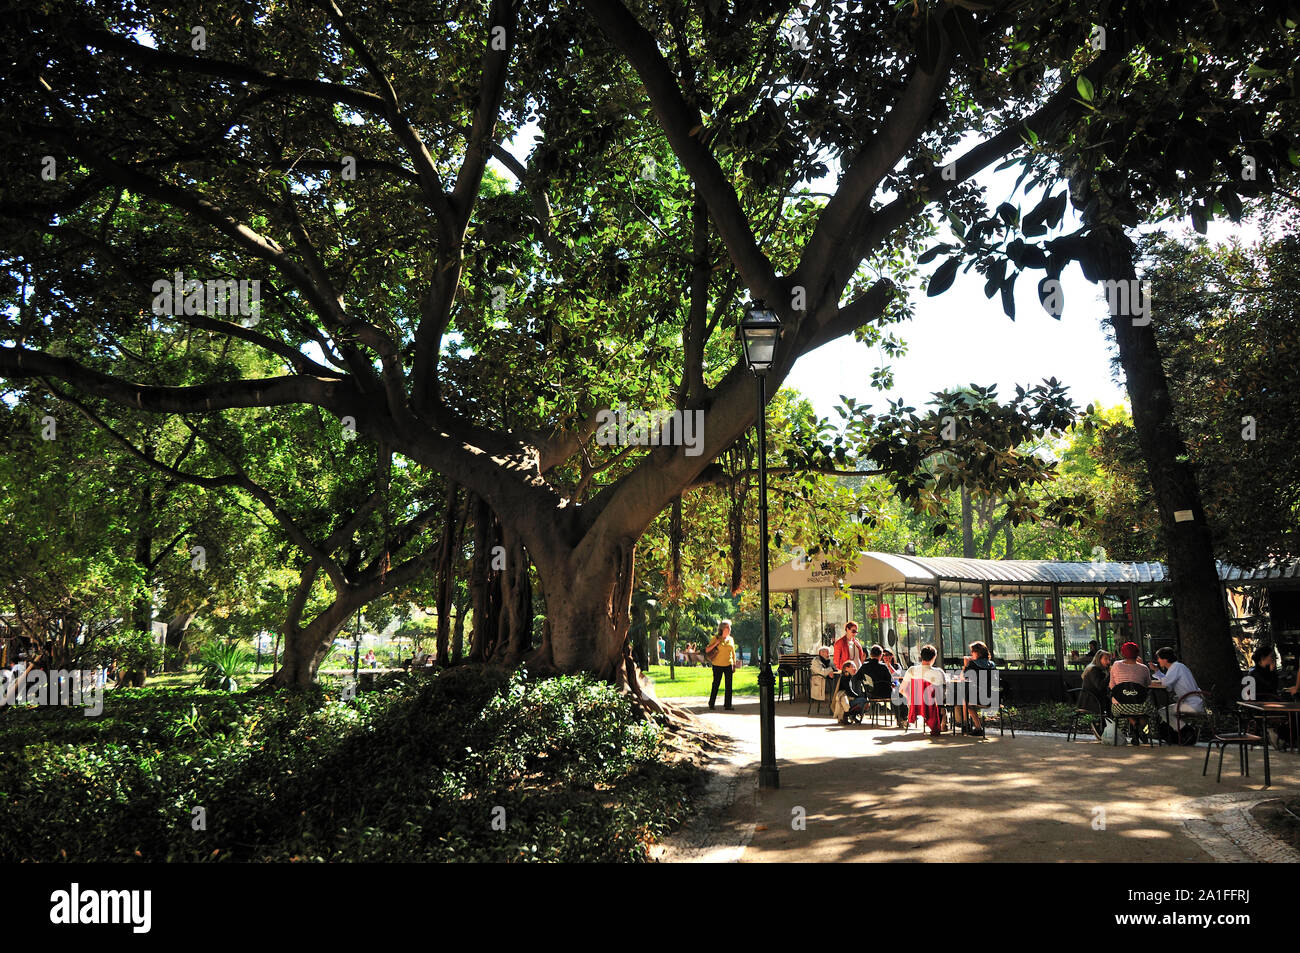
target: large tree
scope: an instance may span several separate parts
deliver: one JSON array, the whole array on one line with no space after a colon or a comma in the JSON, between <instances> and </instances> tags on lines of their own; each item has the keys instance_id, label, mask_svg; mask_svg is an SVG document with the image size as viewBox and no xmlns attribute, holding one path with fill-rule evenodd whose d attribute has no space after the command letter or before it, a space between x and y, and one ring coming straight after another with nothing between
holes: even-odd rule
<instances>
[{"instance_id":1,"label":"large tree","mask_svg":"<svg viewBox=\"0 0 1300 953\"><path fill-rule=\"evenodd\" d=\"M1206 517L1220 558L1245 567L1300 554L1300 429L1293 411L1300 397L1300 380L1294 371L1294 355L1300 343L1297 313L1300 295L1300 239L1288 234L1252 242L1213 246L1201 239L1180 241L1157 235L1143 245L1145 273L1152 285L1153 323L1171 388L1173 412L1180 430L1187 435L1188 459L1206 499ZM1102 466L1104 479L1122 491L1105 501L1108 548L1132 545L1132 558L1159 558L1165 543L1132 421L1120 416L1097 430L1098 440L1090 452Z\"/></svg>"},{"instance_id":2,"label":"large tree","mask_svg":"<svg viewBox=\"0 0 1300 953\"><path fill-rule=\"evenodd\" d=\"M540 669L592 671L638 688L627 640L636 538L755 421L754 389L732 338L745 293L777 310L785 327L768 393L807 351L898 317L897 285L939 207L961 228L962 254L978 257L1006 301L1018 270L1092 258L1096 235L1148 212L1166 182L1119 209L1084 207L1085 232L1050 255L1023 242L991 243L999 226L1061 222L1056 196L1022 220L1012 205L990 218L972 175L1026 149L1047 185L1064 156L1086 202L1091 178L1128 174L1127 145L1186 139L1178 101L1212 102L1242 136L1259 134L1259 109L1239 107L1234 90L1267 86L1238 51L1285 46L1285 2L1233 13L1207 1L1172 10L1164 0L1105 3L873 3L803 7L766 3L452 3L436 18L421 3L178 4L150 14L122 2L29 4L4 19L2 248L9 282L0 375L58 381L92 400L188 418L308 405L394 455L396 464L439 476L474 497L476 558L496 540L519 574L531 562L546 600L546 630L529 661ZM183 341L198 333L228 337L262 351L275 373L205 366L183 381L150 384L122 371L113 334L144 320ZM703 424L690 446L610 446L602 413L615 405L699 414ZM260 312L218 315L190 281L260 280ZM294 630L286 679L309 681L330 625ZM1162 105L1130 123L1092 123L1094 90L1128 90L1125 106ZM1189 57L1214 66L1213 84L1169 83L1161 70ZM1286 141L1267 140L1253 157L1264 182L1286 157ZM864 441L893 468L929 458L892 446L892 438ZM334 586L356 598L371 567L338 565ZM524 161L503 147L526 130L537 132ZM942 264L930 290L942 291L961 262L957 255ZM178 272L186 308L155 289ZM897 474L899 484L927 494L933 475ZM495 155L518 185L487 173Z\"/></svg>"}]
</instances>

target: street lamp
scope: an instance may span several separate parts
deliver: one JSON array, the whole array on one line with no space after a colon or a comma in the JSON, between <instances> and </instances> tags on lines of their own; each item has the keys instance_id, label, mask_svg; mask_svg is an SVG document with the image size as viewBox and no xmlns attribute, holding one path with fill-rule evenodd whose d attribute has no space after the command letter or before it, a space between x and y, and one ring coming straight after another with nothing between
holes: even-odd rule
<instances>
[{"instance_id":1,"label":"street lamp","mask_svg":"<svg viewBox=\"0 0 1300 953\"><path fill-rule=\"evenodd\" d=\"M775 757L774 676L771 668L768 575L767 473L766 468L766 373L773 364L782 326L777 315L759 300L748 307L740 326L746 364L756 378L758 399L758 448L760 491L759 501L760 531L762 654L761 669L758 679L760 710L760 757L759 788L779 788L779 775Z\"/></svg>"},{"instance_id":2,"label":"street lamp","mask_svg":"<svg viewBox=\"0 0 1300 953\"><path fill-rule=\"evenodd\" d=\"M361 637L361 611L359 607L357 611L355 634L354 637L354 654L353 677L355 686L359 673L359 648Z\"/></svg>"}]
</instances>

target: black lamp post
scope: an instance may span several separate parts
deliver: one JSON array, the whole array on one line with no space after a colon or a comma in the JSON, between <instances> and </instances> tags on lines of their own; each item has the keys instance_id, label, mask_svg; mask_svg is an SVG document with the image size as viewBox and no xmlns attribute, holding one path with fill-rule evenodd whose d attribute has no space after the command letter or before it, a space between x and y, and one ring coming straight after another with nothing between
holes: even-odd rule
<instances>
[{"instance_id":1,"label":"black lamp post","mask_svg":"<svg viewBox=\"0 0 1300 953\"><path fill-rule=\"evenodd\" d=\"M361 636L361 611L359 607L357 613L355 634L354 637L354 664L353 668L354 686L358 678L359 668L359 648Z\"/></svg>"},{"instance_id":2,"label":"black lamp post","mask_svg":"<svg viewBox=\"0 0 1300 953\"><path fill-rule=\"evenodd\" d=\"M756 378L758 398L758 448L760 491L759 503L760 525L760 554L761 628L762 646L761 669L758 679L760 708L760 757L759 788L779 788L779 775L775 757L774 676L771 666L768 573L767 475L766 468L766 374L773 362L781 331L780 318L759 299L748 308L740 325L746 363Z\"/></svg>"}]
</instances>

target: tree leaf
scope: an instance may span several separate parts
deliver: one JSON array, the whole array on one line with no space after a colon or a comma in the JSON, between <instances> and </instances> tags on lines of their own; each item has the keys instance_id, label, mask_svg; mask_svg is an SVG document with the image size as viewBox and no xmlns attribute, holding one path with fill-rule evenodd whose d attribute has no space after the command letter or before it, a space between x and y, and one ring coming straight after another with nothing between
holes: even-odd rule
<instances>
[{"instance_id":1,"label":"tree leaf","mask_svg":"<svg viewBox=\"0 0 1300 953\"><path fill-rule=\"evenodd\" d=\"M1018 273L1013 273L1006 278L1002 283L1001 288L1001 301L1004 311L1011 320L1015 320L1014 286Z\"/></svg>"},{"instance_id":2,"label":"tree leaf","mask_svg":"<svg viewBox=\"0 0 1300 953\"><path fill-rule=\"evenodd\" d=\"M947 290L952 284L961 261L959 257L950 257L933 273L927 287L927 296L936 296Z\"/></svg>"},{"instance_id":3,"label":"tree leaf","mask_svg":"<svg viewBox=\"0 0 1300 953\"><path fill-rule=\"evenodd\" d=\"M975 65L983 65L984 59L978 27L973 16L968 10L951 7L945 11L942 24L955 49Z\"/></svg>"},{"instance_id":4,"label":"tree leaf","mask_svg":"<svg viewBox=\"0 0 1300 953\"><path fill-rule=\"evenodd\" d=\"M927 264L933 260L940 254L952 250L953 246L945 243L942 243L927 250L918 257L917 263L921 265Z\"/></svg>"},{"instance_id":5,"label":"tree leaf","mask_svg":"<svg viewBox=\"0 0 1300 953\"><path fill-rule=\"evenodd\" d=\"M1076 79L1076 87L1082 99L1088 102L1093 100L1095 91L1093 83L1085 76L1081 75Z\"/></svg>"},{"instance_id":6,"label":"tree leaf","mask_svg":"<svg viewBox=\"0 0 1300 953\"><path fill-rule=\"evenodd\" d=\"M924 14L917 43L918 66L923 72L932 73L937 65L942 45L942 29L932 10L927 7Z\"/></svg>"}]
</instances>

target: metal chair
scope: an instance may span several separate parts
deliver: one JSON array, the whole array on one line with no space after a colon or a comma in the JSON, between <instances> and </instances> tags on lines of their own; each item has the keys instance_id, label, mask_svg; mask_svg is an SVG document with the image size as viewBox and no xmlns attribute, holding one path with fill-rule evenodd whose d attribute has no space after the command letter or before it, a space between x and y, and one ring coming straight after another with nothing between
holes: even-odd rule
<instances>
[{"instance_id":1,"label":"metal chair","mask_svg":"<svg viewBox=\"0 0 1300 953\"><path fill-rule=\"evenodd\" d=\"M975 672L975 682L968 682L964 689L967 707L977 709L984 721L983 730L987 738L988 728L987 718L996 710L993 705L984 706L978 702L982 698L991 700L994 685L998 685L996 711L1000 738L1005 735L1006 729L1010 728L1014 740L1015 736L1014 721L1011 708L1014 703L1013 689L1008 681L1000 677L1000 673L995 670L967 670ZM996 683L988 680L997 676ZM966 727L963 723L962 730L966 734ZM973 687L976 691L972 697L971 691Z\"/></svg>"},{"instance_id":2,"label":"metal chair","mask_svg":"<svg viewBox=\"0 0 1300 953\"><path fill-rule=\"evenodd\" d=\"M777 683L776 700L782 700L785 693L785 680L789 677L793 686L794 674L794 668L792 665L778 661L777 672Z\"/></svg>"},{"instance_id":3,"label":"metal chair","mask_svg":"<svg viewBox=\"0 0 1300 953\"><path fill-rule=\"evenodd\" d=\"M876 697L872 695L869 705L869 711L873 725L879 725L879 717L884 716L886 728L896 723L897 717L891 696Z\"/></svg>"},{"instance_id":4,"label":"metal chair","mask_svg":"<svg viewBox=\"0 0 1300 953\"><path fill-rule=\"evenodd\" d=\"M1147 728L1147 742L1149 746L1156 742L1163 743L1155 726L1157 719L1155 710L1152 704L1149 686L1134 682L1121 682L1111 689L1112 716L1116 722L1115 746L1119 746L1119 739L1129 718L1137 719L1138 724L1133 728L1140 743L1140 733L1143 726Z\"/></svg>"},{"instance_id":5,"label":"metal chair","mask_svg":"<svg viewBox=\"0 0 1300 953\"><path fill-rule=\"evenodd\" d=\"M1197 735L1191 744L1198 744L1202 726L1206 728L1209 735L1214 736L1214 715L1211 691L1192 691L1180 696L1175 703L1175 711L1182 722L1193 727ZM1181 710L1183 704L1187 699L1198 696L1202 699L1203 707L1203 712L1187 712Z\"/></svg>"},{"instance_id":6,"label":"metal chair","mask_svg":"<svg viewBox=\"0 0 1300 953\"><path fill-rule=\"evenodd\" d=\"M1005 680L999 680L998 707L999 731L1000 737L1004 735L1006 727L1010 727L1014 740L1015 736L1014 723L1010 707L1014 705L1014 691L1010 683Z\"/></svg>"},{"instance_id":7,"label":"metal chair","mask_svg":"<svg viewBox=\"0 0 1300 953\"><path fill-rule=\"evenodd\" d=\"M1269 755L1269 745L1263 736L1247 733L1215 733L1207 746L1207 752L1203 770L1203 777L1207 774L1210 755L1215 745L1219 745L1220 755L1216 783L1221 781L1223 758L1227 745L1232 744L1238 746L1241 776L1249 776L1248 749L1257 744L1263 748L1264 755L1265 777L1264 788L1270 787L1271 781Z\"/></svg>"},{"instance_id":8,"label":"metal chair","mask_svg":"<svg viewBox=\"0 0 1300 953\"><path fill-rule=\"evenodd\" d=\"M926 686L936 687L931 683L917 677L909 686L909 697L904 699L904 703L907 710L907 719L903 725L904 734L911 730L912 722L910 715L914 700L918 709L924 708L924 699L928 690ZM939 691L939 696L933 704L940 709L941 717L946 709ZM927 733L929 729L922 720L922 732Z\"/></svg>"},{"instance_id":9,"label":"metal chair","mask_svg":"<svg viewBox=\"0 0 1300 953\"><path fill-rule=\"evenodd\" d=\"M1079 694L1067 734L1067 741L1077 740L1077 729L1080 718L1085 716L1095 718L1104 727L1106 719L1105 705L1102 699L1094 692L1088 689L1071 689Z\"/></svg>"},{"instance_id":10,"label":"metal chair","mask_svg":"<svg viewBox=\"0 0 1300 953\"><path fill-rule=\"evenodd\" d=\"M811 678L809 696L808 714L811 714L813 703L817 703L819 715L822 704L830 705L831 697L832 678L829 676L813 674Z\"/></svg>"}]
</instances>

